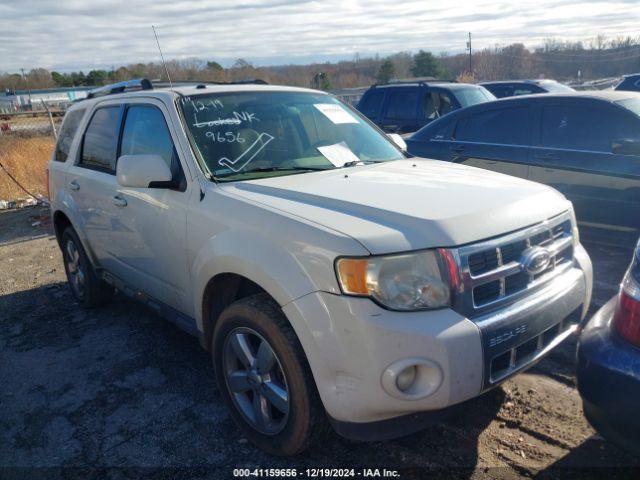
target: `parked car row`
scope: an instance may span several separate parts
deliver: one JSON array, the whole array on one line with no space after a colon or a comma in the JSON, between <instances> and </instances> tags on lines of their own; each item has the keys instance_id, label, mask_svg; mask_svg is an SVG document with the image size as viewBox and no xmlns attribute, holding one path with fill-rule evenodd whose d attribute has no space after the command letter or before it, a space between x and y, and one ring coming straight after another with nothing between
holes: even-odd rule
<instances>
[{"instance_id":1,"label":"parked car row","mask_svg":"<svg viewBox=\"0 0 640 480\"><path fill-rule=\"evenodd\" d=\"M416 156L471 165L547 184L557 189L573 202L579 222L591 226L621 229L637 236L640 232L640 95L626 92L594 91L582 93L537 95L511 98L459 110L428 125L406 140L409 152Z\"/></svg>"},{"instance_id":2,"label":"parked car row","mask_svg":"<svg viewBox=\"0 0 640 480\"><path fill-rule=\"evenodd\" d=\"M108 302L116 289L144 303L197 338L211 356L221 396L249 440L267 452L294 455L311 444L329 422L340 435L365 440L394 438L425 427L459 404L488 391L544 357L585 322L593 285L591 261L580 242L573 206L560 192L542 184L457 163L410 158L399 135L385 136L364 117L326 93L296 88L259 85L200 85L155 89L148 80L104 86L68 110L48 169L52 217L71 291L78 302L89 309ZM445 126L454 116L443 109L445 96L452 104L492 95L481 87L419 85L412 90L420 108L432 108ZM621 304L632 312L630 324L615 320L619 328L635 339L635 307L625 299ZM385 113L400 87L381 87L380 111ZM637 297L633 286L625 289L627 296ZM568 122L558 118L558 129Z\"/></svg>"}]
</instances>

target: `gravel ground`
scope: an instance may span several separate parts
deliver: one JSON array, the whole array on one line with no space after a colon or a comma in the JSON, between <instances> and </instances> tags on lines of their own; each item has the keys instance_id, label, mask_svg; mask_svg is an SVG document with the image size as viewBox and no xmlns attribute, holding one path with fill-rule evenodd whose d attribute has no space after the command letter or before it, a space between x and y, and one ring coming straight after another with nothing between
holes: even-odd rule
<instances>
[{"instance_id":1,"label":"gravel ground","mask_svg":"<svg viewBox=\"0 0 640 480\"><path fill-rule=\"evenodd\" d=\"M60 253L41 208L0 213L0 478L136 478L145 474L163 478L230 478L234 467L358 467L402 469L402 479L441 476L508 478L519 476L600 478L631 476L630 467L640 468L640 461L599 437L585 421L573 379L575 340L568 341L540 364L479 398L468 403L456 418L405 438L382 443L355 443L331 434L327 441L293 459L274 458L252 447L241 436L222 403L214 381L209 357L194 339L134 302L121 297L105 308L87 312L78 307L67 288ZM595 265L596 280L594 305L600 305L613 295L630 258L630 249L586 243Z\"/></svg>"}]
</instances>

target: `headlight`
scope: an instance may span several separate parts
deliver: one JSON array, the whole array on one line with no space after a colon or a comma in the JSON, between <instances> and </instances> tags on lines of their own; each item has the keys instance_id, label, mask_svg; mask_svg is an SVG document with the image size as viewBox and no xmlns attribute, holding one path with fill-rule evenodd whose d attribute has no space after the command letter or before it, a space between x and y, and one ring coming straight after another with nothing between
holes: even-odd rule
<instances>
[{"instance_id":1,"label":"headlight","mask_svg":"<svg viewBox=\"0 0 640 480\"><path fill-rule=\"evenodd\" d=\"M427 250L412 253L362 258L339 258L336 263L337 276L343 293L350 295L369 296L385 307L396 310L414 310L439 308L450 305L450 285L443 260L437 251Z\"/></svg>"}]
</instances>

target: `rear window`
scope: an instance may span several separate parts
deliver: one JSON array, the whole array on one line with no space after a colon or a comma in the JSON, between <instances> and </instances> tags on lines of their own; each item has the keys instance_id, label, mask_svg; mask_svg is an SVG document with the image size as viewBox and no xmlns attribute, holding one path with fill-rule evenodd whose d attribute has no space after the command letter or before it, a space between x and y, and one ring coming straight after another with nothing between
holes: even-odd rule
<instances>
[{"instance_id":1,"label":"rear window","mask_svg":"<svg viewBox=\"0 0 640 480\"><path fill-rule=\"evenodd\" d=\"M554 93L565 93L574 92L574 89L566 85L556 82L543 82L540 87L544 88L547 92Z\"/></svg>"},{"instance_id":2,"label":"rear window","mask_svg":"<svg viewBox=\"0 0 640 480\"><path fill-rule=\"evenodd\" d=\"M120 123L121 109L120 105L111 107L106 107L96 110L87 128L85 133L82 152L81 165L88 167L115 172L115 167L117 151L118 133Z\"/></svg>"},{"instance_id":3,"label":"rear window","mask_svg":"<svg viewBox=\"0 0 640 480\"><path fill-rule=\"evenodd\" d=\"M529 142L529 126L530 120L527 107L486 111L463 119L458 122L455 133L455 140L460 141L490 143L510 145L527 145Z\"/></svg>"},{"instance_id":4,"label":"rear window","mask_svg":"<svg viewBox=\"0 0 640 480\"><path fill-rule=\"evenodd\" d=\"M84 109L77 109L66 113L62 126L58 134L58 139L56 146L54 160L60 162L65 162L68 157L70 149L81 121L84 115L85 111Z\"/></svg>"},{"instance_id":5,"label":"rear window","mask_svg":"<svg viewBox=\"0 0 640 480\"><path fill-rule=\"evenodd\" d=\"M358 106L358 110L363 114L368 117L375 117L379 113L384 96L384 91L380 90L370 90L364 97Z\"/></svg>"},{"instance_id":6,"label":"rear window","mask_svg":"<svg viewBox=\"0 0 640 480\"><path fill-rule=\"evenodd\" d=\"M416 88L397 88L390 93L388 103L386 117L390 119L415 119L417 116L416 112L419 99L419 90Z\"/></svg>"}]
</instances>

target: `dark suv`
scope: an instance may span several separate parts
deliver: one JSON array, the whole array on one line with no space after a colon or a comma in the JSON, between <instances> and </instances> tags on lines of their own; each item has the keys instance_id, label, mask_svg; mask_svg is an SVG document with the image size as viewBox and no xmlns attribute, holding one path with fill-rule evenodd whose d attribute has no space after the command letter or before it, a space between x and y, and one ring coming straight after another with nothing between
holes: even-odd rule
<instances>
[{"instance_id":1,"label":"dark suv","mask_svg":"<svg viewBox=\"0 0 640 480\"><path fill-rule=\"evenodd\" d=\"M526 80L504 81L484 82L480 84L492 93L498 98L503 98L507 97L524 95L546 93L567 93L575 90L570 87L553 80L545 79L540 80Z\"/></svg>"},{"instance_id":2,"label":"dark suv","mask_svg":"<svg viewBox=\"0 0 640 480\"><path fill-rule=\"evenodd\" d=\"M406 140L409 153L421 157L462 163L500 172L547 184L557 189L573 202L579 222L590 227L613 227L631 241L640 234L640 94L632 92L593 91L583 93L536 95L508 98L458 111L428 125Z\"/></svg>"},{"instance_id":3,"label":"dark suv","mask_svg":"<svg viewBox=\"0 0 640 480\"><path fill-rule=\"evenodd\" d=\"M374 85L366 91L357 106L358 110L386 132L403 134L415 132L432 121L452 111L465 107L494 100L494 96L484 88L476 85L459 83L435 82L421 82L412 82L394 83L383 85Z\"/></svg>"}]
</instances>

